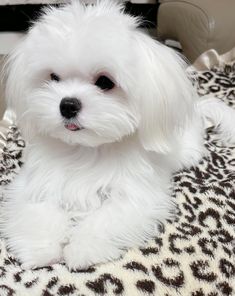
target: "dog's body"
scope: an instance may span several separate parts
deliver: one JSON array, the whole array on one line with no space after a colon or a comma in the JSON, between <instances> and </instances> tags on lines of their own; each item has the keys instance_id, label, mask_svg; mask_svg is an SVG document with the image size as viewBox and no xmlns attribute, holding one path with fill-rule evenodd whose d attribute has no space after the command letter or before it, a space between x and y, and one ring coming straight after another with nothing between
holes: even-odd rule
<instances>
[{"instance_id":1,"label":"dog's body","mask_svg":"<svg viewBox=\"0 0 235 296\"><path fill-rule=\"evenodd\" d=\"M169 182L171 178L172 168L179 165L179 159L174 163L175 155L159 155L146 151L135 137L131 137L119 143L109 144L96 148L69 146L57 140L48 138L38 138L27 148L26 162L20 174L8 188L7 196L9 201L6 205L4 210L7 215L7 224L4 229L5 236L8 237L8 245L13 252L24 264L24 268L43 266L65 259L70 268L83 268L95 263L118 258L123 252L125 248L143 245L144 241L151 238L157 231L157 225L171 216L174 209L170 197ZM193 155L183 155L183 160L188 163L197 163L199 156L198 151ZM186 165L181 161L180 166ZM198 147L203 151L202 146Z\"/></svg>"},{"instance_id":2,"label":"dog's body","mask_svg":"<svg viewBox=\"0 0 235 296\"><path fill-rule=\"evenodd\" d=\"M50 10L31 30L27 38L17 50L10 60L7 87L7 95L9 106L15 110L24 135L28 142L24 167L6 191L6 201L2 218L1 227L9 248L21 261L25 267L34 267L46 265L64 260L70 268L83 268L93 264L118 258L126 248L141 245L156 234L157 225L172 215L173 206L170 197L170 182L172 173L181 168L196 165L205 153L203 145L203 129L201 117L202 111L197 103L197 97L184 71L184 63L173 51L155 42L137 30L138 20L123 14L119 6L103 1L95 7L84 7L77 2L63 8ZM88 38L87 34L92 36L92 40Z\"/></svg>"}]
</instances>

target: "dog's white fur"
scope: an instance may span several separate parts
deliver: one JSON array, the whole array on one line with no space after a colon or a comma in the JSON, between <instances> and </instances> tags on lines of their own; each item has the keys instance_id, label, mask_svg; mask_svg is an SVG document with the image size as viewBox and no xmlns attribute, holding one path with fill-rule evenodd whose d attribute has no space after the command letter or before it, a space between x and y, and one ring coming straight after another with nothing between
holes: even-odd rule
<instances>
[{"instance_id":1,"label":"dog's white fur","mask_svg":"<svg viewBox=\"0 0 235 296\"><path fill-rule=\"evenodd\" d=\"M9 58L6 92L9 107L15 111L23 134L28 143L25 158L25 163L20 173L6 191L6 200L1 220L1 230L7 241L7 246L13 254L19 258L25 268L42 266L65 260L69 268L84 268L90 265L118 258L127 248L141 245L156 233L158 224L171 216L173 208L169 190L172 173L178 169L196 165L205 152L203 145L203 129L195 92L185 73L185 63L174 51L153 40L138 29L139 19L124 14L122 6L106 0L100 2L95 6L86 7L76 1L62 8L49 8L32 28L24 40ZM69 131L64 126L64 122L59 110L59 105L63 97L78 97L82 103L82 110L72 122L85 128L78 131ZM105 73L115 81L116 87L109 91L103 91L93 84L100 73ZM56 73L63 79L59 82L49 80L51 71Z\"/></svg>"}]
</instances>

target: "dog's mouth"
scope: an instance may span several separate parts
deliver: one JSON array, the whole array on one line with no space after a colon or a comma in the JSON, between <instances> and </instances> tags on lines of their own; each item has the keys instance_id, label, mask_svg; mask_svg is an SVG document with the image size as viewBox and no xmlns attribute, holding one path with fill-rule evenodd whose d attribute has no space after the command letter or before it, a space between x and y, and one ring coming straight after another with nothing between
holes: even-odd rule
<instances>
[{"instance_id":1,"label":"dog's mouth","mask_svg":"<svg viewBox=\"0 0 235 296\"><path fill-rule=\"evenodd\" d=\"M71 131L77 131L82 129L84 128L78 125L73 123L67 123L66 125L65 123L65 128Z\"/></svg>"}]
</instances>

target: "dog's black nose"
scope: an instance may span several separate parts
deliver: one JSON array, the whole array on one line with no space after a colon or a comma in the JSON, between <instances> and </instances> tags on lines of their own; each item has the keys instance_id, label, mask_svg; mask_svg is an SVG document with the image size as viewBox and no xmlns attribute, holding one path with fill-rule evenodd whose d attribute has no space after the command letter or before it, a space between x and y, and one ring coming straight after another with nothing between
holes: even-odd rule
<instances>
[{"instance_id":1,"label":"dog's black nose","mask_svg":"<svg viewBox=\"0 0 235 296\"><path fill-rule=\"evenodd\" d=\"M76 98L72 98L66 97L61 100L60 107L60 111L63 117L64 117L67 119L69 119L76 116L80 110L82 106L81 102Z\"/></svg>"}]
</instances>

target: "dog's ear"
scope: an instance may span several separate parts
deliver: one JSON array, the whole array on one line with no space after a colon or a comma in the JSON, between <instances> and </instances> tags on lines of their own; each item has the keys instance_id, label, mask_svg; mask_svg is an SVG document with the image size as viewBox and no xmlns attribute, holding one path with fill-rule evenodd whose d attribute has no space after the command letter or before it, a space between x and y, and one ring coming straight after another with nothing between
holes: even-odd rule
<instances>
[{"instance_id":1,"label":"dog's ear","mask_svg":"<svg viewBox=\"0 0 235 296\"><path fill-rule=\"evenodd\" d=\"M23 47L20 45L11 53L10 54L6 60L3 68L3 72L5 88L5 96L6 104L8 109L12 109L15 113L18 108L22 107L21 105L20 98L22 97L22 93L24 86L25 81L24 79L26 67L24 60L24 52L19 48Z\"/></svg>"},{"instance_id":2,"label":"dog's ear","mask_svg":"<svg viewBox=\"0 0 235 296\"><path fill-rule=\"evenodd\" d=\"M30 83L28 82L32 80L32 73L30 73L28 69L29 57L28 59L27 43L24 41L20 43L8 57L5 64L3 69L4 73L5 95L5 99L8 110L11 110L15 115L15 123L20 129L23 135L25 140L29 140L33 136L34 132L33 121L31 117L31 120L27 114L27 97L29 89Z\"/></svg>"},{"instance_id":3,"label":"dog's ear","mask_svg":"<svg viewBox=\"0 0 235 296\"><path fill-rule=\"evenodd\" d=\"M140 115L139 138L144 148L149 151L153 151L161 153L167 153L174 149L174 144L180 133L184 128L192 113L193 104L192 101L195 96L195 92L189 79L187 78L185 70L185 63L179 55L171 49L163 45L142 33L137 31L136 36L137 62L139 66L138 74L136 72L136 77L138 85L137 87L140 107Z\"/></svg>"}]
</instances>

